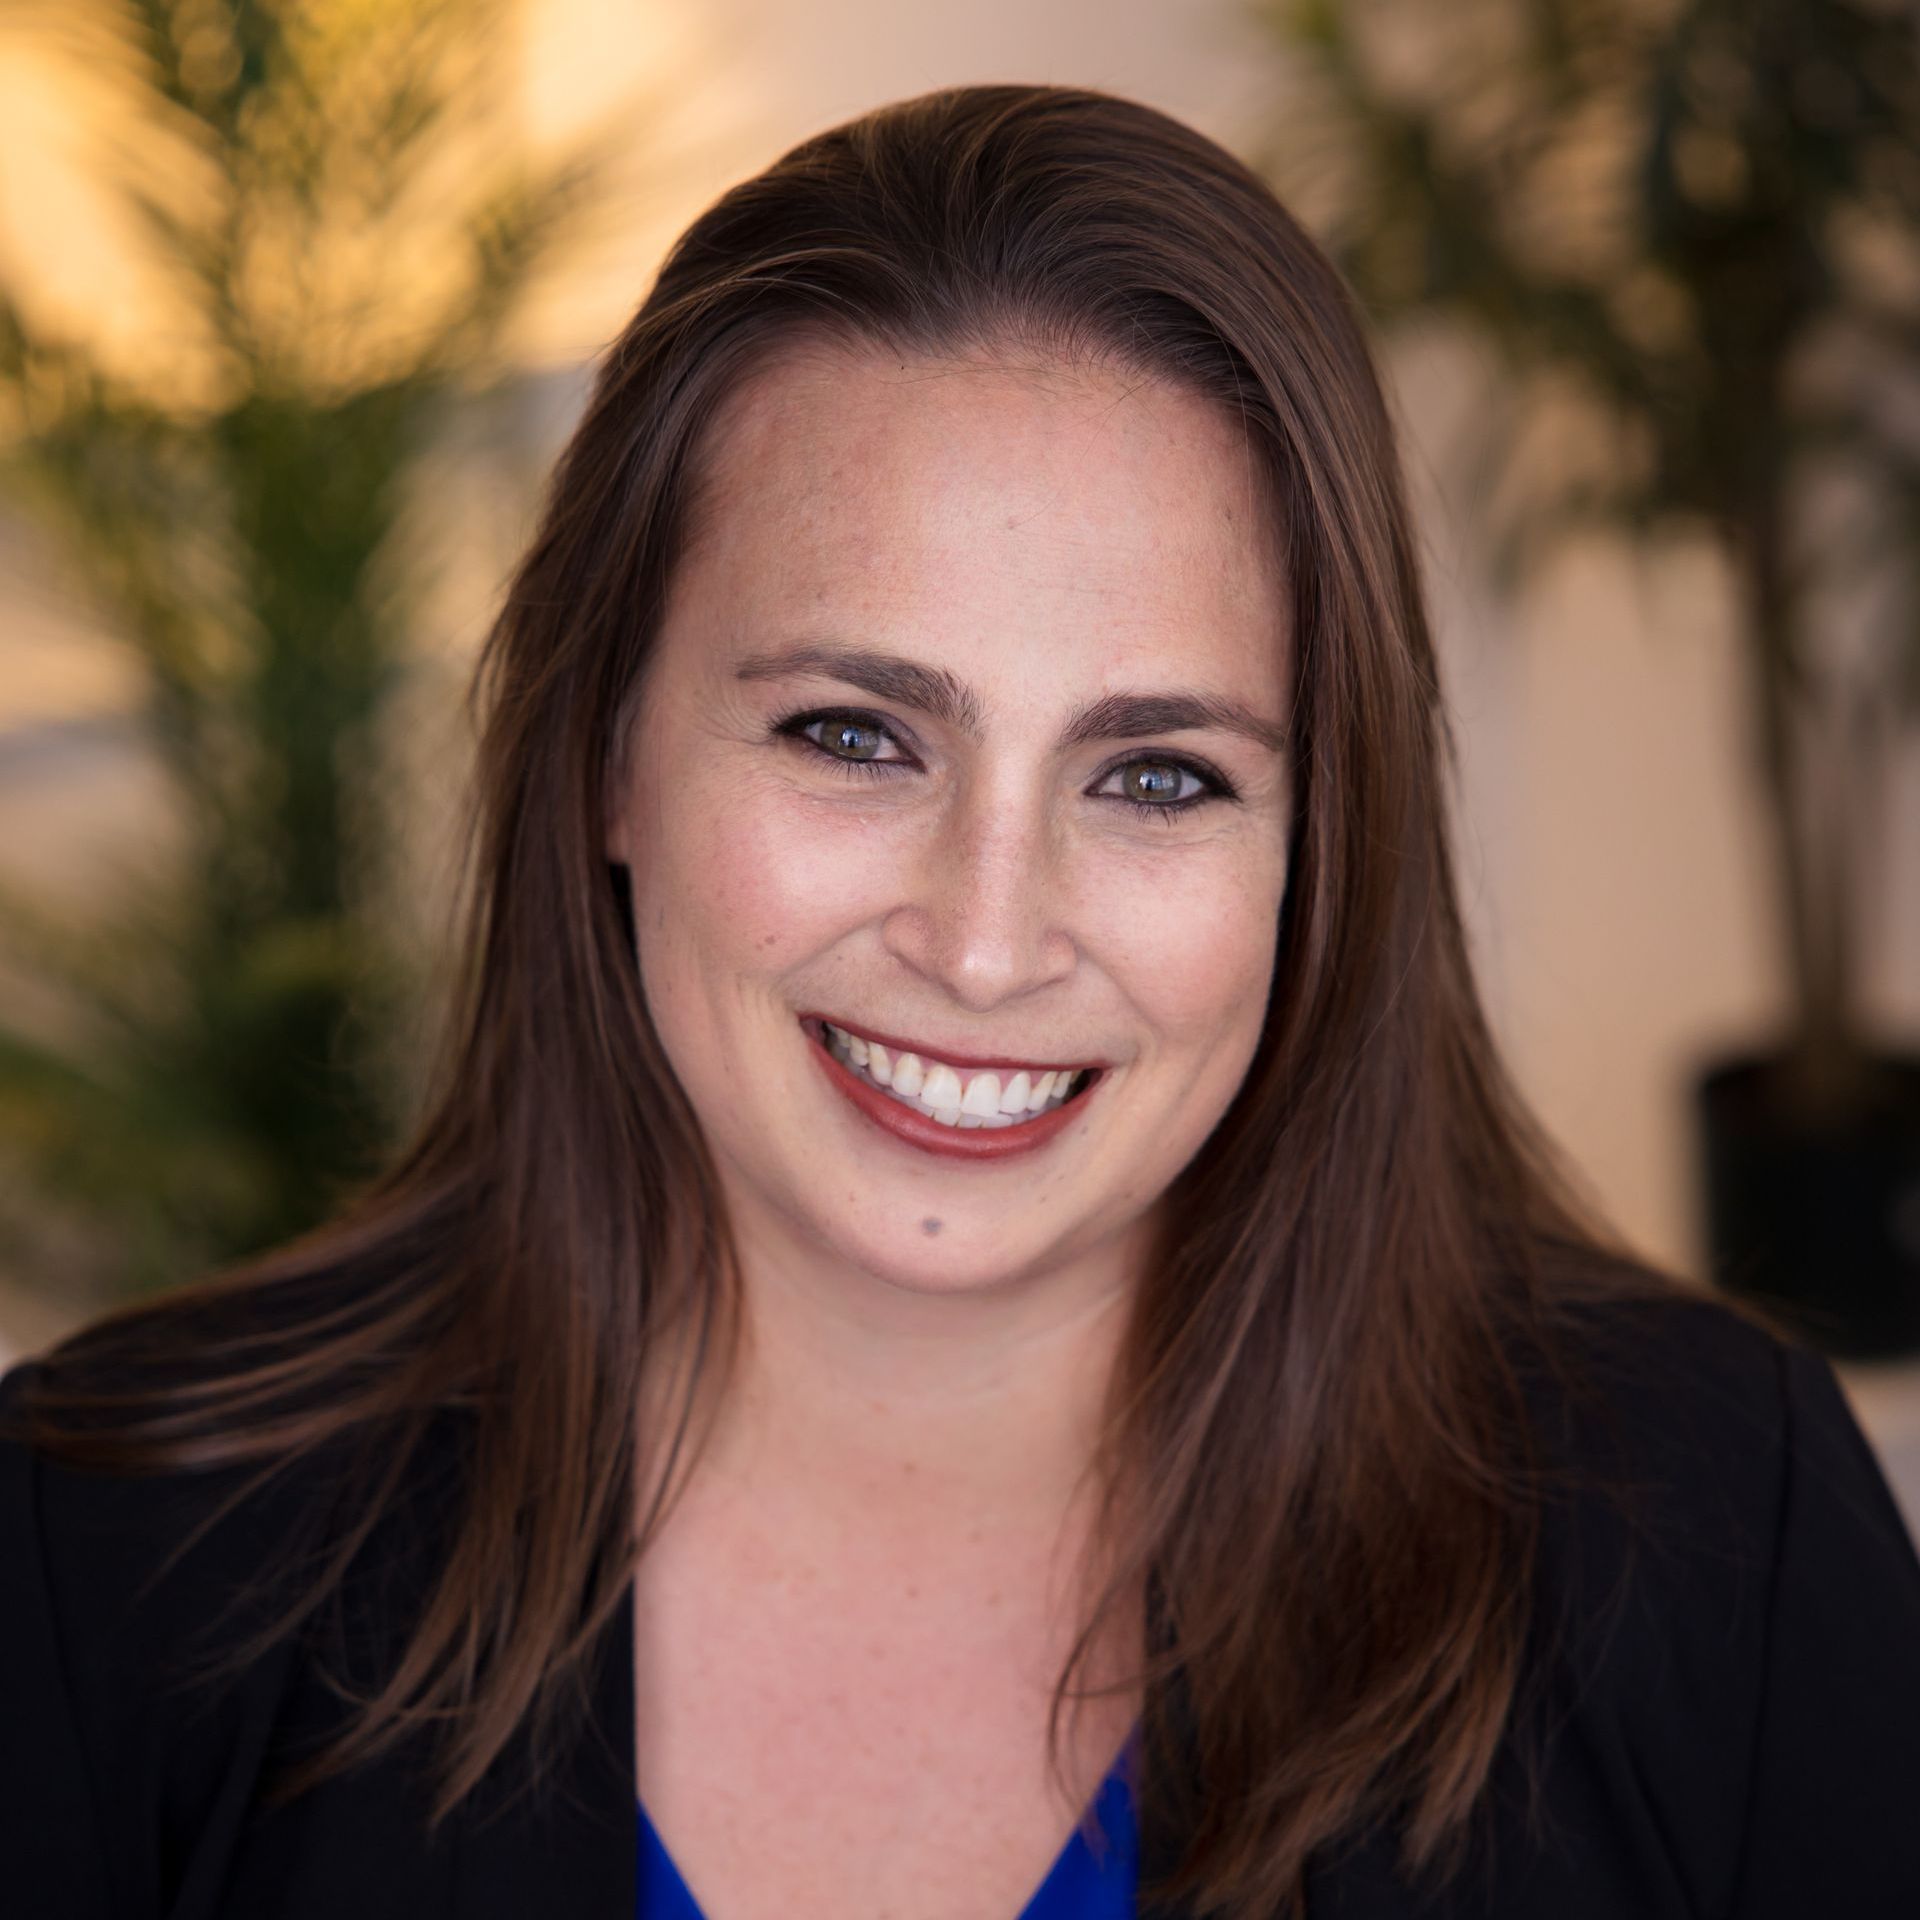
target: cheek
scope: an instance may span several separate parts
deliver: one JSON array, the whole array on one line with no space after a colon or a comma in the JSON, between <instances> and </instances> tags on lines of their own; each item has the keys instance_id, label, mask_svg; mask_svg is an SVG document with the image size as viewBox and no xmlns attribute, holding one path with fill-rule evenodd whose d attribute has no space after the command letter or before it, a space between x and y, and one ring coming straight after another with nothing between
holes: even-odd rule
<instances>
[{"instance_id":1,"label":"cheek","mask_svg":"<svg viewBox=\"0 0 1920 1920\"><path fill-rule=\"evenodd\" d=\"M773 974L808 958L872 914L887 885L889 839L841 811L815 804L786 785L749 779L706 789L696 780L686 781L659 802L656 845L663 857L651 866L653 881L645 888L646 914L639 919L643 957L656 953L668 971L695 966L710 989L730 975Z\"/></svg>"},{"instance_id":2,"label":"cheek","mask_svg":"<svg viewBox=\"0 0 1920 1920\"><path fill-rule=\"evenodd\" d=\"M1102 911L1101 962L1150 1031L1158 1048L1197 1067L1203 1055L1231 1056L1242 1064L1255 1043L1264 1015L1276 953L1281 877L1240 845L1223 845L1217 860L1188 849L1188 857L1150 864L1107 892Z\"/></svg>"}]
</instances>

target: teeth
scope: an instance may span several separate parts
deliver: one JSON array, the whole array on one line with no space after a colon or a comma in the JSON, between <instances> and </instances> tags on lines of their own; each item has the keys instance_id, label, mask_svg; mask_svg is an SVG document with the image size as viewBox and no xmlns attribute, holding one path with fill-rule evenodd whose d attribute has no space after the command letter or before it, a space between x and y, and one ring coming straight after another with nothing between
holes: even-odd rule
<instances>
[{"instance_id":1,"label":"teeth","mask_svg":"<svg viewBox=\"0 0 1920 1920\"><path fill-rule=\"evenodd\" d=\"M963 1113L981 1118L997 1115L1001 1111L999 1075L989 1071L976 1074L967 1085L961 1104Z\"/></svg>"},{"instance_id":2,"label":"teeth","mask_svg":"<svg viewBox=\"0 0 1920 1920\"><path fill-rule=\"evenodd\" d=\"M1000 1073L990 1070L976 1072L964 1081L956 1068L939 1061L928 1063L912 1052L891 1053L884 1047L824 1022L830 1050L845 1064L905 1104L946 1124L960 1128L997 1128L1009 1126L1062 1103L1083 1075L1080 1071L1052 1070L1036 1074L1024 1068L1016 1071L1003 1083Z\"/></svg>"},{"instance_id":3,"label":"teeth","mask_svg":"<svg viewBox=\"0 0 1920 1920\"><path fill-rule=\"evenodd\" d=\"M937 1112L947 1108L957 1115L964 1103L962 1084L956 1071L944 1063L935 1062L927 1071L919 1097L923 1103Z\"/></svg>"}]
</instances>

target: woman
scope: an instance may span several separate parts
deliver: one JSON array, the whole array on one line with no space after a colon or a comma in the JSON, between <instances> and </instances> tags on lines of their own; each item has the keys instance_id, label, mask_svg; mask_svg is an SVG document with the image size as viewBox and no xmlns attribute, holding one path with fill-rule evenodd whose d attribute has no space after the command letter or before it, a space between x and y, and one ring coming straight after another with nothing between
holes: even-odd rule
<instances>
[{"instance_id":1,"label":"woman","mask_svg":"<svg viewBox=\"0 0 1920 1920\"><path fill-rule=\"evenodd\" d=\"M1474 993L1444 828L1443 712L1387 414L1347 291L1266 188L1220 149L1154 111L1090 91L1004 86L931 93L811 139L699 218L610 352L485 652L470 966L429 1115L383 1179L301 1244L93 1327L7 1380L0 1575L5 1860L33 1915L823 1915L1862 1916L1920 1912L1920 1565L1827 1364L1766 1321L1646 1269L1584 1217L1501 1071Z\"/></svg>"}]
</instances>

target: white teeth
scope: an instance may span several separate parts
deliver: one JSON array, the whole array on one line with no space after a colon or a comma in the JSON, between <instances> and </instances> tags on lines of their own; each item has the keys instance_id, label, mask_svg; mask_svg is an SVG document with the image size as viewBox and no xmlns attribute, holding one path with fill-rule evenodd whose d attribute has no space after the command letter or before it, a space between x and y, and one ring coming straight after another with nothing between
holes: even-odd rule
<instances>
[{"instance_id":1,"label":"white teeth","mask_svg":"<svg viewBox=\"0 0 1920 1920\"><path fill-rule=\"evenodd\" d=\"M963 1113L983 1119L998 1114L1001 1110L1001 1097L999 1076L993 1072L977 1073L968 1083L961 1104Z\"/></svg>"},{"instance_id":2,"label":"white teeth","mask_svg":"<svg viewBox=\"0 0 1920 1920\"><path fill-rule=\"evenodd\" d=\"M999 1072L982 1070L965 1078L944 1062L927 1063L912 1052L890 1053L885 1047L823 1022L830 1052L851 1069L913 1109L948 1125L966 1129L1007 1127L1062 1103L1082 1076L1081 1071L1049 1070L1038 1075L1021 1068L1003 1083Z\"/></svg>"},{"instance_id":3,"label":"white teeth","mask_svg":"<svg viewBox=\"0 0 1920 1920\"><path fill-rule=\"evenodd\" d=\"M957 1072L946 1064L937 1062L928 1069L919 1096L923 1103L936 1111L949 1108L957 1113L963 1107L963 1088Z\"/></svg>"}]
</instances>

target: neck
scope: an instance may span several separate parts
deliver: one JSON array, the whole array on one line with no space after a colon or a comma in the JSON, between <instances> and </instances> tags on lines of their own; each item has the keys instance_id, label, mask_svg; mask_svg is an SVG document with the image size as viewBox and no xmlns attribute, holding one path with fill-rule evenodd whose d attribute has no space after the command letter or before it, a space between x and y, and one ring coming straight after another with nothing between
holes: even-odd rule
<instances>
[{"instance_id":1,"label":"neck","mask_svg":"<svg viewBox=\"0 0 1920 1920\"><path fill-rule=\"evenodd\" d=\"M741 1338L734 1364L702 1406L693 1456L671 1507L681 1564L827 1569L830 1585L852 1592L922 1591L966 1612L1037 1609L1053 1664L1063 1658L1110 1569L1096 1526L1102 1486L1095 1472L1113 1370L1133 1297L1134 1269L1117 1259L994 1287L939 1294L909 1290L824 1265L752 1263L742 1255ZM1091 1652L1085 1677L1098 1686L1132 1674L1144 1643L1144 1594L1135 1590L1108 1617ZM1140 1705L1130 1687L1094 1708L1088 1727L1102 1765Z\"/></svg>"},{"instance_id":2,"label":"neck","mask_svg":"<svg viewBox=\"0 0 1920 1920\"><path fill-rule=\"evenodd\" d=\"M1129 1294L1117 1281L981 1295L879 1297L862 1288L819 1289L763 1274L751 1290L733 1437L734 1457L764 1482L796 1494L801 1488L896 1524L915 1514L978 1526L1045 1524L1070 1502L1094 1456Z\"/></svg>"},{"instance_id":3,"label":"neck","mask_svg":"<svg viewBox=\"0 0 1920 1920\"><path fill-rule=\"evenodd\" d=\"M718 1392L694 1477L750 1495L762 1512L790 1514L803 1525L829 1521L843 1537L870 1531L896 1541L1054 1536L1098 1492L1091 1475L1133 1287L1129 1264L1114 1255L1001 1286L948 1293L914 1291L826 1262L754 1260L742 1250L742 1336L734 1366Z\"/></svg>"}]
</instances>

